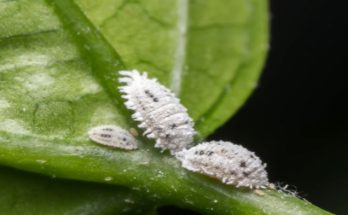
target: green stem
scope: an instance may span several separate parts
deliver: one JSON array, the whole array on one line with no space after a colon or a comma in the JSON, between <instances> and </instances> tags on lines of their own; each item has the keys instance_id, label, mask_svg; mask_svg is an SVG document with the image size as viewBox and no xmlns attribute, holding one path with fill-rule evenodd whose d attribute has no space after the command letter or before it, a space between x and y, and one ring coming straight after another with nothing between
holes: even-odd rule
<instances>
[{"instance_id":1,"label":"green stem","mask_svg":"<svg viewBox=\"0 0 348 215\"><path fill-rule=\"evenodd\" d=\"M257 195L253 190L244 190L221 184L220 182L201 175L189 172L180 167L178 161L168 155L162 154L150 149L144 149L128 152L94 146L85 142L71 141L67 144L66 140L13 135L0 132L0 163L22 169L53 175L58 177L122 185L143 193L153 201L163 205L169 204L198 211L207 214L219 214L223 215L232 214L244 215L263 214L277 214L288 215L299 214L303 215L318 214L330 214L311 204L296 197L272 190L264 190L265 195ZM17 155L16 163L10 155Z\"/></svg>"},{"instance_id":2,"label":"green stem","mask_svg":"<svg viewBox=\"0 0 348 215\"><path fill-rule=\"evenodd\" d=\"M111 100L116 104L118 110L119 110L125 115L129 115L129 113L124 106L119 92L117 88L118 84L118 71L126 68L121 58L111 45L106 40L103 35L99 32L87 18L73 1L69 0L46 0L48 4L52 5L67 30L69 30L73 39L78 46L82 55L85 60L91 67L92 71L96 78L101 84L109 95Z\"/></svg>"}]
</instances>

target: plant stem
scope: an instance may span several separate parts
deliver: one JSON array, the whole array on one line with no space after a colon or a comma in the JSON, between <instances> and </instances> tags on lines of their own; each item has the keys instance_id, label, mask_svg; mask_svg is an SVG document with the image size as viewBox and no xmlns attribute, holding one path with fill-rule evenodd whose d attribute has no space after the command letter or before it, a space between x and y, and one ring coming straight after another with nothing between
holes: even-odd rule
<instances>
[{"instance_id":1,"label":"plant stem","mask_svg":"<svg viewBox=\"0 0 348 215\"><path fill-rule=\"evenodd\" d=\"M304 200L273 190L265 190L262 196L258 195L252 190L237 189L232 186L228 186L204 176L189 172L180 167L179 162L168 155L162 154L152 149L142 149L131 152L117 150L111 151L110 149L97 146L84 142L72 141L68 142L62 139L42 138L27 136L12 135L0 132L0 162L13 167L45 174L50 174L65 178L121 185L142 193L148 198L162 205L176 205L180 207L187 208L207 214L219 214L223 215L234 214L242 215L271 214L293 215L330 214ZM17 159L15 164L11 155L16 155ZM37 162L37 160L45 160L46 162Z\"/></svg>"}]
</instances>

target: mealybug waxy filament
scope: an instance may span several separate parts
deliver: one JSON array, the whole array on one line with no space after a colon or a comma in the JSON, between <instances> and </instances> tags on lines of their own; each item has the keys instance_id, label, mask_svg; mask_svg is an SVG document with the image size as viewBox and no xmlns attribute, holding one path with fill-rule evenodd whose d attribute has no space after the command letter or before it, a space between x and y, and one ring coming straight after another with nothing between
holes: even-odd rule
<instances>
[{"instance_id":1,"label":"mealybug waxy filament","mask_svg":"<svg viewBox=\"0 0 348 215\"><path fill-rule=\"evenodd\" d=\"M89 138L95 142L100 144L122 149L131 150L137 149L137 142L135 138L127 131L117 126L113 125L103 125L95 127L94 127L88 131Z\"/></svg>"},{"instance_id":2,"label":"mealybug waxy filament","mask_svg":"<svg viewBox=\"0 0 348 215\"><path fill-rule=\"evenodd\" d=\"M144 134L149 138L155 139L156 141L155 147L160 148L164 150L168 149L173 154L187 147L193 141L193 137L196 133L193 128L194 122L189 116L185 107L181 104L179 100L169 89L162 85L155 79L148 78L147 73L140 74L137 70L131 71L119 71L120 76L119 81L125 85L119 88L123 98L126 99L125 105L129 109L134 111L133 119L140 122L139 127L145 130Z\"/></svg>"},{"instance_id":3,"label":"mealybug waxy filament","mask_svg":"<svg viewBox=\"0 0 348 215\"><path fill-rule=\"evenodd\" d=\"M235 185L237 187L262 188L267 187L269 183L266 170L265 169L266 166L254 153L239 145L234 144L230 142L220 141L212 141L199 144L187 150L183 150L175 155L181 162L183 167L189 170L202 173L221 180L223 183Z\"/></svg>"}]
</instances>

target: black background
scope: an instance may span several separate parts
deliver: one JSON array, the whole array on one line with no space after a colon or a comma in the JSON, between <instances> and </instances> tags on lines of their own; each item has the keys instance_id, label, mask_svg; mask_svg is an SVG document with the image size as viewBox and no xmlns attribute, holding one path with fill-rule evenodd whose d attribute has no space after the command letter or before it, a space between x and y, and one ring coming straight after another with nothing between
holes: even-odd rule
<instances>
[{"instance_id":1,"label":"black background","mask_svg":"<svg viewBox=\"0 0 348 215\"><path fill-rule=\"evenodd\" d=\"M231 120L215 133L212 139L223 139L242 144L255 151L268 165L271 180L293 185L302 197L325 209L338 214L348 214L348 116L348 79L346 73L348 72L347 43L348 7L338 1L318 0L314 1L292 0L285 1L273 0L271 4L271 40L269 56L258 88L245 105Z\"/></svg>"},{"instance_id":2,"label":"black background","mask_svg":"<svg viewBox=\"0 0 348 215\"><path fill-rule=\"evenodd\" d=\"M348 125L348 110L346 101L348 97L348 79L346 74L348 70L347 45L348 35L344 33L348 25L348 7L342 4L346 1L312 0L272 0L271 5L271 41L268 59L257 89L239 112L210 138L228 140L239 143L256 152L268 165L271 181L292 185L292 189L296 189L302 197L325 209L338 214L348 214ZM172 214L194 214L188 212L176 211L172 208ZM168 207L165 214L171 214Z\"/></svg>"}]
</instances>

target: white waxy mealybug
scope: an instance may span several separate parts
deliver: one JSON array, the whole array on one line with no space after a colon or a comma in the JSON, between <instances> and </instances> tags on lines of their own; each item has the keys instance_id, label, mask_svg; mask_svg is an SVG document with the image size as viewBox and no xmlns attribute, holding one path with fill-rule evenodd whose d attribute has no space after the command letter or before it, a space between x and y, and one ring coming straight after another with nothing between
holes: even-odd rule
<instances>
[{"instance_id":1,"label":"white waxy mealybug","mask_svg":"<svg viewBox=\"0 0 348 215\"><path fill-rule=\"evenodd\" d=\"M89 130L88 134L90 139L95 142L100 144L122 149L131 150L137 149L137 142L135 138L127 131L117 126L113 125L102 125L100 126L94 127Z\"/></svg>"},{"instance_id":2,"label":"white waxy mealybug","mask_svg":"<svg viewBox=\"0 0 348 215\"><path fill-rule=\"evenodd\" d=\"M164 150L168 149L173 154L187 147L193 141L193 137L196 133L193 128L194 124L192 119L188 115L187 110L180 102L178 98L168 89L157 81L157 79L152 79L148 78L147 73L140 74L137 70L131 71L120 71L121 78L118 80L125 85L119 88L123 98L127 100L125 103L126 107L134 111L133 119L140 122L139 127L145 130L144 134L149 138L157 140L155 146Z\"/></svg>"},{"instance_id":3,"label":"white waxy mealybug","mask_svg":"<svg viewBox=\"0 0 348 215\"><path fill-rule=\"evenodd\" d=\"M183 167L189 170L202 173L221 180L223 183L235 185L237 187L262 188L266 188L269 184L266 169L265 171L266 164L262 164L262 162L254 153L239 145L234 144L230 142L220 141L212 141L199 144L187 150L183 150L175 155L181 162Z\"/></svg>"}]
</instances>

